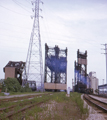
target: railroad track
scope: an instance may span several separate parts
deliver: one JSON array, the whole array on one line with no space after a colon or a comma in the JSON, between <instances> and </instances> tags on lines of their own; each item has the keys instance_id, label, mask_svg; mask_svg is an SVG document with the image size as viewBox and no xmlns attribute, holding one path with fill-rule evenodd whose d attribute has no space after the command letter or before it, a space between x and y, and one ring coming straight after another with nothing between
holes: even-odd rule
<instances>
[{"instance_id":1,"label":"railroad track","mask_svg":"<svg viewBox=\"0 0 107 120\"><path fill-rule=\"evenodd\" d=\"M20 100L29 99L33 98L37 96L41 96L44 95L44 94L39 94L35 95L30 95L26 96L16 97L8 98L0 99L0 104L3 104L5 102L9 102L12 101L10 102ZM46 93L45 95L47 95L51 93Z\"/></svg>"},{"instance_id":2,"label":"railroad track","mask_svg":"<svg viewBox=\"0 0 107 120\"><path fill-rule=\"evenodd\" d=\"M107 103L105 103L102 101L100 101L89 96L90 95L85 94L84 97L85 99L93 104L97 107L104 111L105 112L107 112Z\"/></svg>"},{"instance_id":3,"label":"railroad track","mask_svg":"<svg viewBox=\"0 0 107 120\"><path fill-rule=\"evenodd\" d=\"M15 116L13 115L18 114L22 112L24 113L26 110L31 109L31 108L39 105L45 102L50 100L52 94L51 94L47 93L49 94L44 94L40 100L40 97L36 96L36 98L29 100L31 101L26 100L28 101L21 101L21 103L16 103L15 105L11 105L7 107L0 108L0 120L3 120L7 118L11 120L12 120L12 116ZM16 111L15 109L18 107L18 108ZM39 98L39 102L38 100Z\"/></svg>"}]
</instances>

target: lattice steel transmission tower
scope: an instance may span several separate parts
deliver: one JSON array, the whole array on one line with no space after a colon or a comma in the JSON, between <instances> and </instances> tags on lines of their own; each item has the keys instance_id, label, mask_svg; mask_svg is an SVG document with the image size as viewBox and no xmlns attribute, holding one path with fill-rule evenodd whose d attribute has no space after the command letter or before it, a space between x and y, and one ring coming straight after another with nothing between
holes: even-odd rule
<instances>
[{"instance_id":1,"label":"lattice steel transmission tower","mask_svg":"<svg viewBox=\"0 0 107 120\"><path fill-rule=\"evenodd\" d=\"M42 3L40 0L34 0L36 1L32 1L32 5L35 5L35 7L36 8L32 9L35 13L34 16L31 17L35 19L34 20L32 31L30 40L29 45L27 56L26 63L24 79L26 78L26 80L32 81L36 81L37 89L43 90L44 88L43 72L43 66L42 55L41 40L40 35L39 20L39 10L42 10L39 8L39 4Z\"/></svg>"}]
</instances>

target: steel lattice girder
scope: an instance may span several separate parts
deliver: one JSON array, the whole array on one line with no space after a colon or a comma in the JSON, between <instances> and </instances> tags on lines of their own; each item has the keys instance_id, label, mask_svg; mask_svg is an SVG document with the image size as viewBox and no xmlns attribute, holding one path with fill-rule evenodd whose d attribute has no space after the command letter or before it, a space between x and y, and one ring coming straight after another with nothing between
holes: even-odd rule
<instances>
[{"instance_id":1,"label":"steel lattice girder","mask_svg":"<svg viewBox=\"0 0 107 120\"><path fill-rule=\"evenodd\" d=\"M83 89L84 88L85 90L87 83L87 51L84 52L86 53L83 53L78 50L77 53L77 62L75 61L74 65L75 69L74 67L74 72L75 86L76 86L78 90L82 88Z\"/></svg>"},{"instance_id":2,"label":"steel lattice girder","mask_svg":"<svg viewBox=\"0 0 107 120\"><path fill-rule=\"evenodd\" d=\"M45 44L45 82L56 83L66 83L67 69L67 48L64 50L59 49L59 48L60 47L56 46L53 48L47 46L49 45Z\"/></svg>"}]
</instances>

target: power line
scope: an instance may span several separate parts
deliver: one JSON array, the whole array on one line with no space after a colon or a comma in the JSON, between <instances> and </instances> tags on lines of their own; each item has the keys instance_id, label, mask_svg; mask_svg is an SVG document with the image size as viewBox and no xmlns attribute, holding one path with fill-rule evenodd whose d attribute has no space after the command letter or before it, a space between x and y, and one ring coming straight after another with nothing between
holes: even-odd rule
<instances>
[{"instance_id":1,"label":"power line","mask_svg":"<svg viewBox=\"0 0 107 120\"><path fill-rule=\"evenodd\" d=\"M27 0L24 1L27 1L29 3L31 2Z\"/></svg>"},{"instance_id":2,"label":"power line","mask_svg":"<svg viewBox=\"0 0 107 120\"><path fill-rule=\"evenodd\" d=\"M55 37L50 37L51 42L50 40L49 42L52 43L57 43L64 44L63 42L67 43L66 44L71 44L79 42L77 40L77 42L73 40L70 38L65 38L67 37L63 38L65 37L61 38ZM0 36L4 36L5 38L7 36L12 37L16 39L16 38L21 39L25 39L27 38L14 36L4 34L0 34ZM95 46L93 47L97 47L99 46L93 45L93 44L88 42L88 41L83 42L85 43ZM6 40L6 38L4 40L7 41L13 41L10 39ZM43 36L42 37L46 39L47 39L47 37ZM52 42L53 39L55 41ZM1 39L3 40L3 38ZM17 42L19 42L18 40ZM19 36L19 35L18 34L18 36ZM76 39L77 39L77 38L76 37ZM16 40L15 39L15 41L16 41ZM24 42L23 41L23 43L24 43ZM49 38L48 38L48 39L49 39Z\"/></svg>"},{"instance_id":3,"label":"power line","mask_svg":"<svg viewBox=\"0 0 107 120\"><path fill-rule=\"evenodd\" d=\"M25 7L28 8L28 6L25 6L25 4L23 4L16 0L13 0L19 4ZM31 9L30 7L29 9ZM28 4L31 5L31 4ZM28 1L27 2L28 2ZM30 2L29 3L30 3ZM31 11L30 12L31 12Z\"/></svg>"},{"instance_id":4,"label":"power line","mask_svg":"<svg viewBox=\"0 0 107 120\"><path fill-rule=\"evenodd\" d=\"M2 48L2 44L7 44L9 41L9 43L12 42L12 44L15 43L18 45L18 42L20 44L21 43L25 45L29 44L25 41L14 40L10 40L2 39L1 43L0 41L0 45ZM4 40L4 41L3 42L3 40Z\"/></svg>"},{"instance_id":5,"label":"power line","mask_svg":"<svg viewBox=\"0 0 107 120\"><path fill-rule=\"evenodd\" d=\"M14 30L2 28L0 27L1 30L3 31L3 30L11 32L10 31L13 33L13 32L17 33L26 34L25 30L24 32L21 32Z\"/></svg>"},{"instance_id":6,"label":"power line","mask_svg":"<svg viewBox=\"0 0 107 120\"><path fill-rule=\"evenodd\" d=\"M17 49L20 49L18 50L23 49L24 50L28 48L24 46L25 47L21 46L23 47L18 46L18 44L13 46L13 44L11 47L11 43L9 46L9 44L7 45L2 45L0 48L5 48L6 51L6 47L8 51L9 49L13 48L13 52L16 48L17 46Z\"/></svg>"},{"instance_id":7,"label":"power line","mask_svg":"<svg viewBox=\"0 0 107 120\"><path fill-rule=\"evenodd\" d=\"M23 53L21 54L27 53L22 50L21 51L13 50L15 51L11 50L1 50L0 48L0 52L4 53L2 52L10 53L8 52L15 53ZM18 50L19 50L19 49L18 48Z\"/></svg>"},{"instance_id":8,"label":"power line","mask_svg":"<svg viewBox=\"0 0 107 120\"><path fill-rule=\"evenodd\" d=\"M4 22L0 22L0 23L7 24L13 26L20 28L23 28L24 30L28 29L32 29L28 27L24 27L12 24Z\"/></svg>"},{"instance_id":9,"label":"power line","mask_svg":"<svg viewBox=\"0 0 107 120\"><path fill-rule=\"evenodd\" d=\"M12 1L23 9L28 12L31 13L31 12L24 8L23 5L18 2L14 0L12 0Z\"/></svg>"},{"instance_id":10,"label":"power line","mask_svg":"<svg viewBox=\"0 0 107 120\"><path fill-rule=\"evenodd\" d=\"M1 5L0 6L1 7L7 10L17 14L25 16L30 16L28 15L22 14L18 12L12 10Z\"/></svg>"},{"instance_id":11,"label":"power line","mask_svg":"<svg viewBox=\"0 0 107 120\"><path fill-rule=\"evenodd\" d=\"M3 37L7 36L15 38L26 39L26 38L19 37L8 35L4 34L0 34L0 36L5 36Z\"/></svg>"}]
</instances>

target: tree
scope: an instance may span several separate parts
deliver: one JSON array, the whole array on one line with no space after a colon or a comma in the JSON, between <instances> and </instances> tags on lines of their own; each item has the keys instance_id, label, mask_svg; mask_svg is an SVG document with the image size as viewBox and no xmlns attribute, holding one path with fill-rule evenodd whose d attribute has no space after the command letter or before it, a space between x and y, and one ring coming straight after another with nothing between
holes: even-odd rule
<instances>
[{"instance_id":1,"label":"tree","mask_svg":"<svg viewBox=\"0 0 107 120\"><path fill-rule=\"evenodd\" d=\"M1 90L5 92L6 88L8 93L10 91L13 92L19 92L21 88L21 86L16 78L8 78L4 80L2 88L4 88Z\"/></svg>"}]
</instances>

